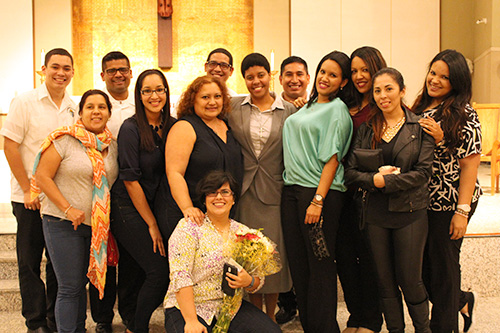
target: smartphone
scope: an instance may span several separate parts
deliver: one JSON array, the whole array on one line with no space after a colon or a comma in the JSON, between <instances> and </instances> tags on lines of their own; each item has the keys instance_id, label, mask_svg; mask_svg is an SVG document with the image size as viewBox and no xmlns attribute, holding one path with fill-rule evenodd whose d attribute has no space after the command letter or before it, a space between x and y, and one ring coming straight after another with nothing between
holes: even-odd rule
<instances>
[{"instance_id":1,"label":"smartphone","mask_svg":"<svg viewBox=\"0 0 500 333\"><path fill-rule=\"evenodd\" d=\"M229 286L228 282L226 279L227 276L226 273L230 273L234 275L238 275L238 269L234 266L227 263L224 264L223 273L222 286L222 290L226 295L230 296L234 296L235 292L235 290Z\"/></svg>"}]
</instances>

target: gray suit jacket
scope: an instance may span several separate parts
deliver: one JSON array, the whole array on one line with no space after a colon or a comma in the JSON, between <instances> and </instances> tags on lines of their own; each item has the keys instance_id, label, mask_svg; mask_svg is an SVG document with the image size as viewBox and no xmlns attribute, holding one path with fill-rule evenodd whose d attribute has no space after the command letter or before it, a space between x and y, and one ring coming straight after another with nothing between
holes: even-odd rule
<instances>
[{"instance_id":1,"label":"gray suit jacket","mask_svg":"<svg viewBox=\"0 0 500 333\"><path fill-rule=\"evenodd\" d=\"M259 157L255 155L250 133L250 121L251 107L249 104L241 105L246 96L241 97L233 97L231 102L232 110L228 118L229 124L235 138L241 145L244 163L244 174L241 195L245 193L253 182L259 199L265 204L274 205L279 205L281 200L281 194L283 186L283 181L282 174L284 169L283 158L282 131L285 120L289 116L298 110L290 103L283 100L284 109L276 108L272 116L272 126L270 136L268 140L263 148ZM275 98L282 98L278 96Z\"/></svg>"}]
</instances>

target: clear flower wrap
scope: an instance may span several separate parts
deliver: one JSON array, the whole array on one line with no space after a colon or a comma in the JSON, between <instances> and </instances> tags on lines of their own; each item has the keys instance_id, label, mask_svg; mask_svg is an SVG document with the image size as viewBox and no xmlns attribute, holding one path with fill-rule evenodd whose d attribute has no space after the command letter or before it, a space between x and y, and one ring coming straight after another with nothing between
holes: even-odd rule
<instances>
[{"instance_id":1,"label":"clear flower wrap","mask_svg":"<svg viewBox=\"0 0 500 333\"><path fill-rule=\"evenodd\" d=\"M280 257L275 244L259 230L254 229L250 229L243 232L238 232L231 238L231 242L228 248L231 258L251 275L261 277L275 274L281 270L281 266ZM229 327L232 319L240 308L244 292L242 288L237 288L234 296L224 295L222 303L213 333L219 333L228 332Z\"/></svg>"}]
</instances>

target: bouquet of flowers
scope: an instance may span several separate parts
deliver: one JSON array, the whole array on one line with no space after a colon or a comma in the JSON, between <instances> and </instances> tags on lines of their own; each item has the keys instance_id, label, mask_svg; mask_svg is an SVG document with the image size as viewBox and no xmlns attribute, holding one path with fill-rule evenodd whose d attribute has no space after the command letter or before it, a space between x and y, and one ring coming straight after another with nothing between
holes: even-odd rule
<instances>
[{"instance_id":1,"label":"bouquet of flowers","mask_svg":"<svg viewBox=\"0 0 500 333\"><path fill-rule=\"evenodd\" d=\"M279 254L276 250L276 246L268 237L264 236L260 230L249 229L244 232L240 231L235 234L229 249L231 256L230 264L234 262L239 266L246 270L251 276L267 276L279 272L281 269ZM239 309L243 298L243 288L238 288L235 291L234 297L224 294L222 304L213 333L219 333L228 332L231 321Z\"/></svg>"}]
</instances>

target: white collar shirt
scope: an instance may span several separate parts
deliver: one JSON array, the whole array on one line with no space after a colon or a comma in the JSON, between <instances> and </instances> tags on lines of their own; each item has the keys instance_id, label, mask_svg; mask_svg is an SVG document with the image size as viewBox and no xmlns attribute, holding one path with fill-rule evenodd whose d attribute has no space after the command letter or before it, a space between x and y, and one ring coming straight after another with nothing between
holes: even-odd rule
<instances>
[{"instance_id":1,"label":"white collar shirt","mask_svg":"<svg viewBox=\"0 0 500 333\"><path fill-rule=\"evenodd\" d=\"M56 105L50 96L45 84L42 84L40 87L22 94L14 98L11 103L9 111L1 130L0 134L9 139L19 144L19 150L25 170L29 178L31 177L34 161L37 154L44 139L55 129L62 126L72 125L78 118L77 109L76 105L67 92L65 92L60 108ZM23 191L14 176L12 174L11 181L11 200L15 202L24 203L24 198Z\"/></svg>"},{"instance_id":2,"label":"white collar shirt","mask_svg":"<svg viewBox=\"0 0 500 333\"><path fill-rule=\"evenodd\" d=\"M115 138L118 136L119 130L124 120L134 115L135 113L135 102L134 95L129 92L127 99L123 100L118 100L114 99L107 89L104 89L109 98L112 105L111 116L108 121L107 125L109 129Z\"/></svg>"}]
</instances>

